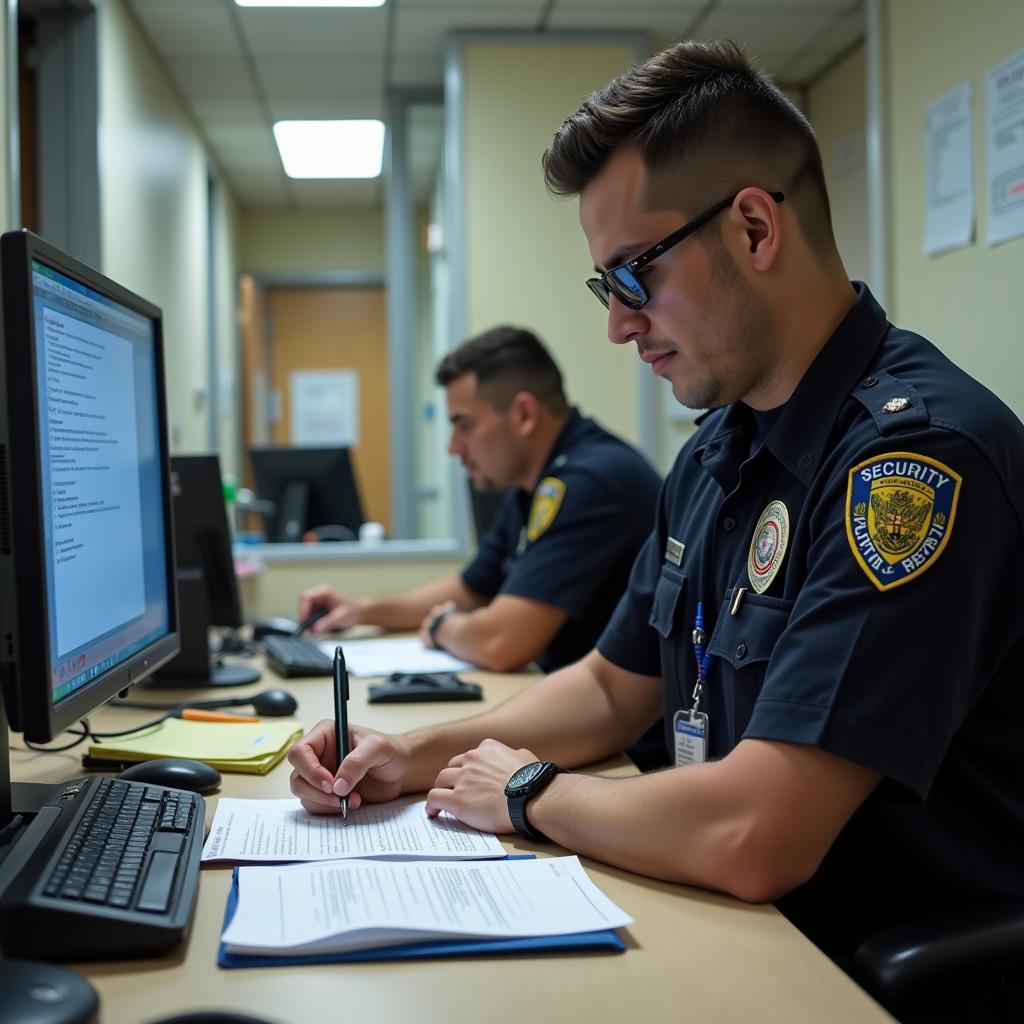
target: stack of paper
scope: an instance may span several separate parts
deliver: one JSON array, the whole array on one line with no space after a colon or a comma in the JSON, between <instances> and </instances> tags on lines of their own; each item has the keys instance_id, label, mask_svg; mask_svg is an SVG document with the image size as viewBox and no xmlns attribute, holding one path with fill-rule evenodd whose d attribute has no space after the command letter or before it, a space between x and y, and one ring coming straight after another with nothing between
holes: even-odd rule
<instances>
[{"instance_id":1,"label":"stack of paper","mask_svg":"<svg viewBox=\"0 0 1024 1024\"><path fill-rule=\"evenodd\" d=\"M284 756L291 743L302 734L302 725L294 717L247 723L216 723L184 720L172 717L159 724L129 735L88 747L91 758L122 762L134 762L166 757L195 759L211 765L221 771L255 774L266 774Z\"/></svg>"},{"instance_id":2,"label":"stack of paper","mask_svg":"<svg viewBox=\"0 0 1024 1024\"><path fill-rule=\"evenodd\" d=\"M588 933L606 934L633 921L592 884L576 857L458 863L418 862L388 863L363 860L237 869L237 904L222 937L224 955L295 957L321 956L440 940L493 940L530 938L542 950L546 939L570 935L583 943ZM480 951L494 948L485 942Z\"/></svg>"},{"instance_id":3,"label":"stack of paper","mask_svg":"<svg viewBox=\"0 0 1024 1024\"><path fill-rule=\"evenodd\" d=\"M427 673L454 672L472 669L472 664L458 659L443 650L427 648L418 637L385 637L346 641L342 644L349 674L362 677L386 676L392 673ZM319 647L332 658L338 641L320 641Z\"/></svg>"}]
</instances>

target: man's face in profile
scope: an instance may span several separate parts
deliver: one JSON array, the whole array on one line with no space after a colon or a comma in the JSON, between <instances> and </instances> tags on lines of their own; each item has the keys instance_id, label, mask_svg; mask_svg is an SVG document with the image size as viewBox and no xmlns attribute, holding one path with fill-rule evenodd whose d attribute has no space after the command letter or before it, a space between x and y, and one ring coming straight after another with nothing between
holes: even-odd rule
<instances>
[{"instance_id":1,"label":"man's face in profile","mask_svg":"<svg viewBox=\"0 0 1024 1024\"><path fill-rule=\"evenodd\" d=\"M475 373L467 373L446 385L448 416L451 426L451 436L447 452L459 458L477 490L500 490L518 483L518 468L521 461L520 440L512 429L508 414L496 410L490 402L478 396L478 381Z\"/></svg>"}]
</instances>

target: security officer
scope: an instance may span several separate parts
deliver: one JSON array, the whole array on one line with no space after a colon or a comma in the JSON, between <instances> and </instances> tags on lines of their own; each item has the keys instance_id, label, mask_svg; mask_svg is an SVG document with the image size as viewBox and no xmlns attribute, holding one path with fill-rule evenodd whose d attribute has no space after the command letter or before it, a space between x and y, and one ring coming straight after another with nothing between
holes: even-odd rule
<instances>
[{"instance_id":1,"label":"security officer","mask_svg":"<svg viewBox=\"0 0 1024 1024\"><path fill-rule=\"evenodd\" d=\"M321 606L331 611L313 627L320 632L361 622L397 629L420 628L426 643L497 671L513 670L534 659L547 672L568 664L590 651L626 586L632 562L653 525L660 478L641 454L568 405L558 366L535 335L521 328L498 327L464 343L440 362L435 379L446 388L452 435L449 450L461 459L478 489L509 489L475 558L459 573L404 593L375 599L350 599L321 586L302 595L300 617Z\"/></svg>"},{"instance_id":2,"label":"security officer","mask_svg":"<svg viewBox=\"0 0 1024 1024\"><path fill-rule=\"evenodd\" d=\"M681 43L621 76L563 123L544 157L549 189L580 196L580 219L599 275L586 283L608 309L610 340L630 343L686 406L713 409L676 460L660 500L656 527L637 560L630 587L594 651L486 716L398 738L354 728L355 748L340 768L329 758L334 726L322 722L292 750L293 790L311 808L328 809L333 791L373 799L428 787L428 812L447 811L480 828L551 839L582 853L647 875L722 890L751 901L774 901L839 962L878 928L915 920L926 912L1024 897L1024 687L1024 426L1004 405L919 336L892 326L865 286L850 284L833 241L820 154L808 122L732 44ZM633 779L600 779L563 770L599 759L665 709L676 768Z\"/></svg>"}]
</instances>

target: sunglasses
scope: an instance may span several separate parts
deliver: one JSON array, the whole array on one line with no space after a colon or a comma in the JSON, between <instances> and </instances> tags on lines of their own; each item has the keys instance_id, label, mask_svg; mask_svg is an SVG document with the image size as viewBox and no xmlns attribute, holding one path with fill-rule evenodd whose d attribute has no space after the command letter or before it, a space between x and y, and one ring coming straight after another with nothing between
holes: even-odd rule
<instances>
[{"instance_id":1,"label":"sunglasses","mask_svg":"<svg viewBox=\"0 0 1024 1024\"><path fill-rule=\"evenodd\" d=\"M637 273L653 260L695 232L719 213L731 205L736 197L737 193L711 207L632 260L608 270L599 277L587 279L585 283L592 293L608 308L610 295L614 295L619 302L631 309L640 310L651 298ZM783 192L768 193L777 204L784 200Z\"/></svg>"}]
</instances>

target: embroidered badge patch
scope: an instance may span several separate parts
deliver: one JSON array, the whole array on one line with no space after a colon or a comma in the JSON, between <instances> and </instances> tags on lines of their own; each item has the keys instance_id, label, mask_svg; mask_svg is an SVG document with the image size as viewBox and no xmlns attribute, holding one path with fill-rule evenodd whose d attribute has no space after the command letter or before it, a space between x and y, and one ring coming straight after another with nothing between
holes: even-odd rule
<instances>
[{"instance_id":1,"label":"embroidered badge patch","mask_svg":"<svg viewBox=\"0 0 1024 1024\"><path fill-rule=\"evenodd\" d=\"M769 503L761 515L756 525L748 554L748 576L752 587L758 595L767 590L780 570L788 544L789 524L788 510L782 501L776 500Z\"/></svg>"},{"instance_id":2,"label":"embroidered badge patch","mask_svg":"<svg viewBox=\"0 0 1024 1024\"><path fill-rule=\"evenodd\" d=\"M555 477L546 477L540 481L535 491L528 519L527 534L529 541L535 541L546 532L556 517L567 489L564 482Z\"/></svg>"},{"instance_id":3,"label":"embroidered badge patch","mask_svg":"<svg viewBox=\"0 0 1024 1024\"><path fill-rule=\"evenodd\" d=\"M895 451L864 461L850 470L846 512L846 530L851 549L859 564L878 589L886 590L909 581L929 567L943 551L952 530L962 477L937 460L910 453Z\"/></svg>"}]
</instances>

